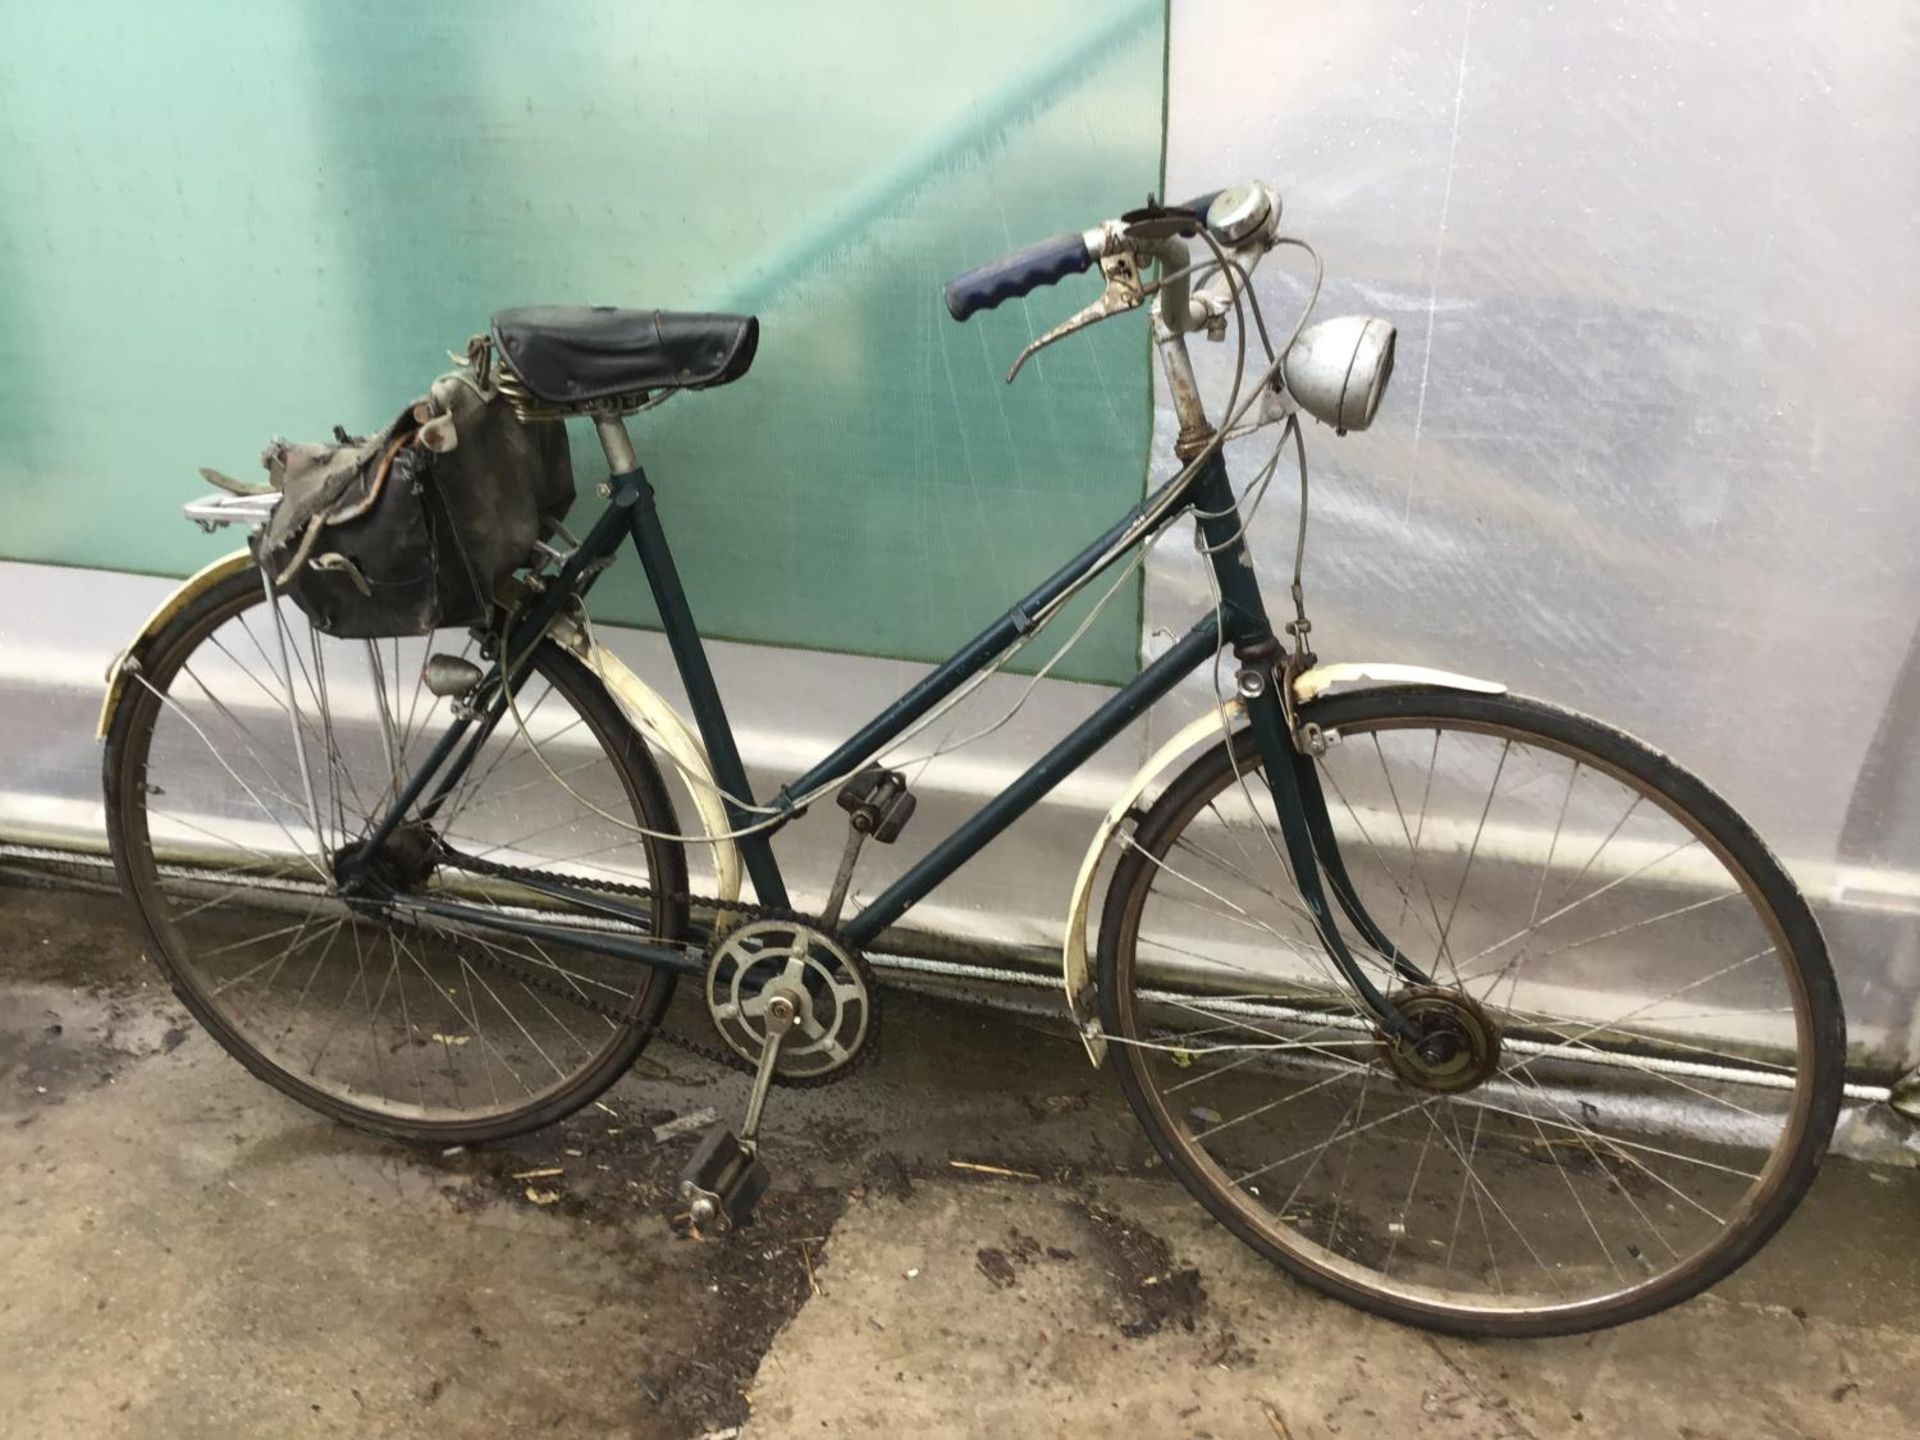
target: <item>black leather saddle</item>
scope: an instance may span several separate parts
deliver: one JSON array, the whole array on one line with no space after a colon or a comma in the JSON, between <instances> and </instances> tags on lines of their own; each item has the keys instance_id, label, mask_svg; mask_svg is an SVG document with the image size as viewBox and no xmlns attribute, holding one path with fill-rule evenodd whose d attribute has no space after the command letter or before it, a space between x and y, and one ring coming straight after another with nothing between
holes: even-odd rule
<instances>
[{"instance_id":1,"label":"black leather saddle","mask_svg":"<svg viewBox=\"0 0 1920 1440\"><path fill-rule=\"evenodd\" d=\"M497 354L532 396L550 406L566 407L664 389L699 389L728 383L747 373L757 348L758 324L756 317L597 307L526 307L498 312L491 326Z\"/></svg>"}]
</instances>

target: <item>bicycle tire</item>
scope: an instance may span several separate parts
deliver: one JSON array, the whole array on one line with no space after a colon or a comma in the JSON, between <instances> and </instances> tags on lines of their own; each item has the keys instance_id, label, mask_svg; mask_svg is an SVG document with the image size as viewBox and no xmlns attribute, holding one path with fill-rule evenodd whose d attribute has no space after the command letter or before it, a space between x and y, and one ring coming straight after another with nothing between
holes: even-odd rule
<instances>
[{"instance_id":1,"label":"bicycle tire","mask_svg":"<svg viewBox=\"0 0 1920 1440\"><path fill-rule=\"evenodd\" d=\"M260 1079L318 1113L381 1136L421 1144L470 1144L503 1139L551 1124L592 1101L626 1072L652 1036L672 995L672 973L634 965L639 977L618 1022L600 1017L609 1030L604 1041L581 1045L590 1057L520 1103L501 1102L474 1116L414 1114L392 1095L355 1099L298 1074L224 1008L182 938L162 881L149 823L149 763L156 725L168 707L161 697L226 624L264 600L259 572L248 569L198 596L128 658L133 682L114 713L103 754L107 831L111 856L147 950L180 1000L220 1046ZM679 832L674 807L658 765L604 686L578 659L548 639L535 652L528 681L543 682L573 708L610 770L638 825L664 836ZM649 837L641 841L650 873L649 906L654 935L677 941L687 930L689 898L684 847L678 842ZM435 1035L452 1068L458 1037ZM547 1001L523 984L522 988L551 1014ZM428 950L418 931L404 932ZM371 979L360 997L370 1005ZM467 942L448 941L449 953ZM361 915L352 925L376 923Z\"/></svg>"},{"instance_id":2,"label":"bicycle tire","mask_svg":"<svg viewBox=\"0 0 1920 1440\"><path fill-rule=\"evenodd\" d=\"M1344 1302L1410 1325L1458 1335L1518 1338L1578 1333L1642 1317L1682 1301L1721 1281L1762 1247L1791 1213L1815 1177L1841 1104L1845 1057L1845 1023L1824 942L1806 901L1772 852L1722 798L1663 754L1619 730L1557 707L1516 696L1474 694L1430 687L1405 687L1323 698L1302 707L1298 718L1345 742L1394 730L1433 730L1436 757L1443 731L1524 739L1574 759L1568 795L1585 764L1636 787L1694 832L1732 873L1790 958L1780 968L1794 1005L1794 1089L1783 1137L1738 1215L1712 1241L1648 1283L1578 1303L1519 1307L1441 1302L1419 1287L1368 1275L1357 1238L1339 1252L1339 1212L1325 1247L1301 1233L1326 1220L1267 1216L1198 1142L1227 1127L1174 1113L1153 1075L1182 1054L1160 1059L1142 1018L1149 1005L1137 960L1146 901L1183 831L1245 771L1259 772L1251 736L1244 731L1195 759L1146 812L1114 874L1103 913L1098 958L1100 1011L1114 1067L1128 1102L1171 1171L1230 1232L1294 1277ZM1414 1172L1384 1266L1390 1272L1399 1235L1407 1233L1421 1167L1402 1165L1393 1183ZM1607 1186L1641 1179L1594 1145ZM1347 1058L1355 1072L1377 1072L1378 1060ZM1475 1151L1451 1153L1472 1173ZM1345 1137L1351 1143L1377 1122L1357 1124ZM1491 811L1500 780L1497 768L1486 806ZM1577 1233L1585 1204L1567 1225ZM1373 1080L1361 1077L1360 1106ZM1462 1226L1456 1209L1453 1240Z\"/></svg>"}]
</instances>

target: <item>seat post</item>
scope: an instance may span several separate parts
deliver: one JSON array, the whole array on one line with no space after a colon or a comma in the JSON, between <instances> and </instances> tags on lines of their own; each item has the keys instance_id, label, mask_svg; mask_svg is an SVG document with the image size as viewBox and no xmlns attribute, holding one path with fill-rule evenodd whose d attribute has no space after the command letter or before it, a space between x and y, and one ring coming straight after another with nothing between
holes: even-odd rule
<instances>
[{"instance_id":1,"label":"seat post","mask_svg":"<svg viewBox=\"0 0 1920 1440\"><path fill-rule=\"evenodd\" d=\"M594 418L596 429L612 474L616 476L629 474L638 469L638 461L625 424L625 417L616 411L610 414L597 414Z\"/></svg>"}]
</instances>

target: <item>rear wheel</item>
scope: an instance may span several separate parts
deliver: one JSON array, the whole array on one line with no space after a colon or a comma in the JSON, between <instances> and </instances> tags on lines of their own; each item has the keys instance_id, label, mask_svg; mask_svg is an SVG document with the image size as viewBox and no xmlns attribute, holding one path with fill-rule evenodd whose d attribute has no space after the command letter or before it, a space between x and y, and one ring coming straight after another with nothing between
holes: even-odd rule
<instances>
[{"instance_id":1,"label":"rear wheel","mask_svg":"<svg viewBox=\"0 0 1920 1440\"><path fill-rule=\"evenodd\" d=\"M1645 1315L1712 1285L1760 1248L1807 1189L1830 1136L1841 1094L1845 1031L1824 945L1808 907L1777 860L1721 798L1656 751L1599 723L1522 698L1409 687L1324 699L1302 709L1331 741L1317 765L1339 848L1361 908L1413 975L1342 917L1349 948L1416 1027L1419 1039L1390 1043L1331 967L1296 893L1250 736L1216 748L1185 770L1126 840L1102 920L1099 979L1102 1019L1127 1097L1172 1170L1235 1234L1296 1275L1344 1300L1409 1323L1462 1334L1530 1336L1578 1332Z\"/></svg>"},{"instance_id":2,"label":"rear wheel","mask_svg":"<svg viewBox=\"0 0 1920 1440\"><path fill-rule=\"evenodd\" d=\"M671 994L671 974L568 946L347 902L334 884L335 864L361 837L452 719L452 703L429 694L420 679L427 655L473 656L475 639L459 631L410 640L344 641L316 633L289 601L266 604L258 571L248 570L200 595L134 658L104 756L108 830L114 861L150 951L182 1000L220 1044L260 1077L318 1111L386 1136L455 1144L504 1137L549 1123L588 1102L621 1075L645 1044ZM378 862L394 890L557 918L537 895L500 878L501 865L553 880L642 886L646 931L671 941L686 927L687 883L681 846L636 832L678 833L674 812L657 767L604 688L577 658L544 641L504 717L432 823L403 826Z\"/></svg>"}]
</instances>

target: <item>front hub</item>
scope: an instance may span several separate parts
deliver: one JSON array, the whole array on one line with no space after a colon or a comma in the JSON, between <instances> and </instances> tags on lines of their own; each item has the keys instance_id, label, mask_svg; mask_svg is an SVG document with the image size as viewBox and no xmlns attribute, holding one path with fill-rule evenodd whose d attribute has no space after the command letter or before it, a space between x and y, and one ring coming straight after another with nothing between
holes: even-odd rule
<instances>
[{"instance_id":1,"label":"front hub","mask_svg":"<svg viewBox=\"0 0 1920 1440\"><path fill-rule=\"evenodd\" d=\"M1388 1064L1401 1079L1418 1088L1444 1093L1455 1093L1473 1089L1496 1071L1500 1053L1500 1032L1475 999L1462 992L1425 987L1403 991L1391 999L1408 1024L1401 1037L1381 1037Z\"/></svg>"}]
</instances>

